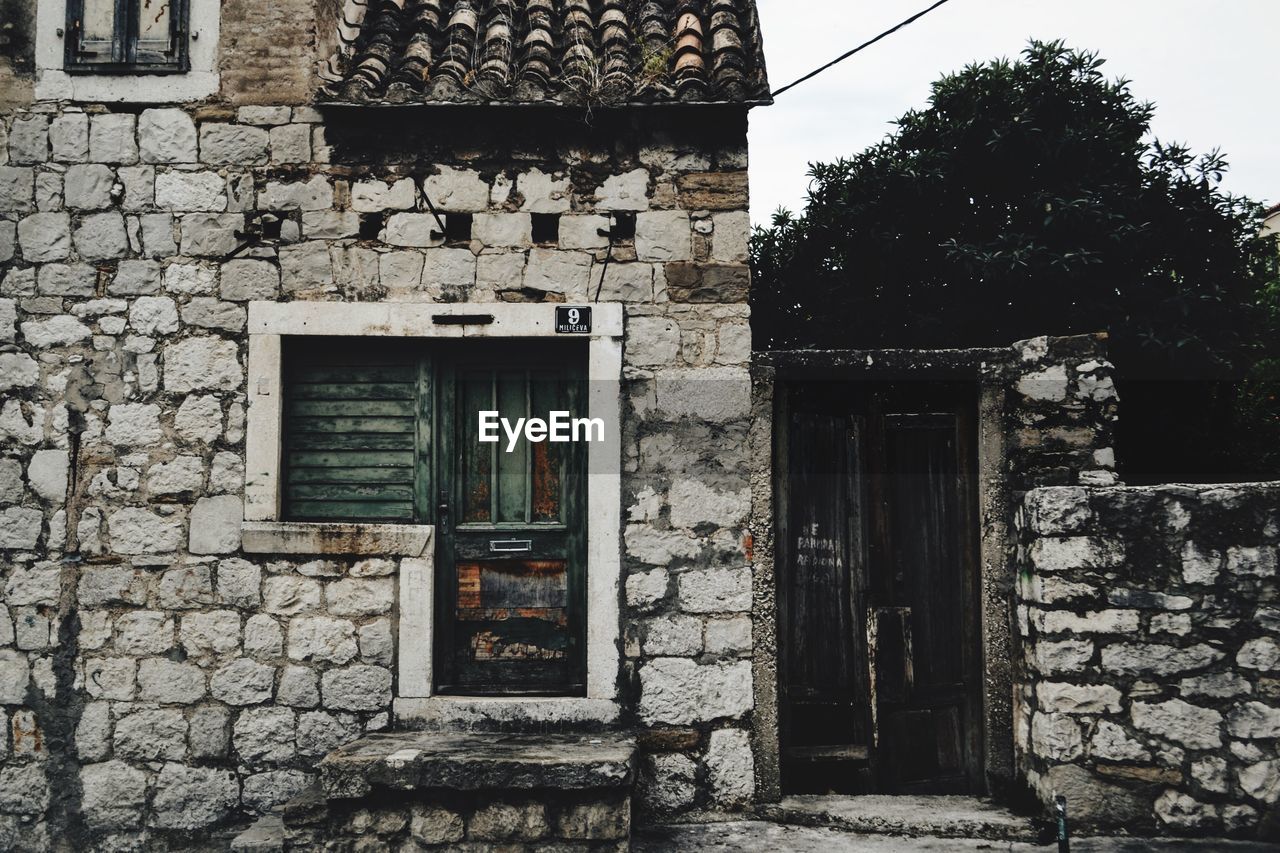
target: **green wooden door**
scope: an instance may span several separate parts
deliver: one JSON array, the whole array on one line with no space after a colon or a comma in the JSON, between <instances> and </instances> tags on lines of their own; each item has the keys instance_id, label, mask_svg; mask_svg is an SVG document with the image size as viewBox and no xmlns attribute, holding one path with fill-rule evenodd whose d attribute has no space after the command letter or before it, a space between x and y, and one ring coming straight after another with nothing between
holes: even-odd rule
<instances>
[{"instance_id":1,"label":"green wooden door","mask_svg":"<svg viewBox=\"0 0 1280 853\"><path fill-rule=\"evenodd\" d=\"M494 443L480 441L479 412L490 411L512 423L529 416L548 420L552 411L584 416L586 348L581 340L504 342L494 341L438 342L321 338L287 342L285 353L283 512L288 520L434 524L437 530L435 655L436 691L446 693L579 695L585 692L585 443L518 440L511 444L501 427Z\"/></svg>"},{"instance_id":2,"label":"green wooden door","mask_svg":"<svg viewBox=\"0 0 1280 853\"><path fill-rule=\"evenodd\" d=\"M549 420L553 411L579 417L585 408L584 349L571 343L539 347L532 342L500 348L492 344L466 344L441 355L437 369L440 435L438 447L438 527L437 690L444 693L581 695L585 690L585 443L529 440L523 435L513 440L499 427L496 442L481 441L481 412L491 412L514 428L522 417Z\"/></svg>"}]
</instances>

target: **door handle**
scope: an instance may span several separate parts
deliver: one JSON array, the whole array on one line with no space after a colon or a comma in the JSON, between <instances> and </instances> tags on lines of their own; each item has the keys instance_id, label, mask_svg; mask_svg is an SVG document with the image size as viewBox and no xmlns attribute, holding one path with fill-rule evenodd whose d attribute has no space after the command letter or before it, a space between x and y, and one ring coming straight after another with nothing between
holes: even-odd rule
<instances>
[{"instance_id":1,"label":"door handle","mask_svg":"<svg viewBox=\"0 0 1280 853\"><path fill-rule=\"evenodd\" d=\"M447 523L449 513L448 492L442 490L439 502L437 508L437 521L440 526L444 527Z\"/></svg>"}]
</instances>

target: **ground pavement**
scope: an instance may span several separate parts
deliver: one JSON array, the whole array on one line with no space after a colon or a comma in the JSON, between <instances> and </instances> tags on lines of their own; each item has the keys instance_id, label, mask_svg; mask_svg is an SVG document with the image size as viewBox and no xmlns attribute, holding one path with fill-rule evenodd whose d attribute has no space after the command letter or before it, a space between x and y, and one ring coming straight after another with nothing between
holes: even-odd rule
<instances>
[{"instance_id":1,"label":"ground pavement","mask_svg":"<svg viewBox=\"0 0 1280 853\"><path fill-rule=\"evenodd\" d=\"M766 850L787 853L906 853L910 851L991 851L995 853L1055 853L1056 845L1045 846L1024 842L926 837L913 838L860 834L838 829L777 824L763 821L732 821L719 823L683 824L645 827L637 830L632 845L632 853L740 853L761 853ZM1218 840L1197 840L1110 838L1078 838L1071 841L1071 853L1243 853L1276 853L1280 845Z\"/></svg>"}]
</instances>

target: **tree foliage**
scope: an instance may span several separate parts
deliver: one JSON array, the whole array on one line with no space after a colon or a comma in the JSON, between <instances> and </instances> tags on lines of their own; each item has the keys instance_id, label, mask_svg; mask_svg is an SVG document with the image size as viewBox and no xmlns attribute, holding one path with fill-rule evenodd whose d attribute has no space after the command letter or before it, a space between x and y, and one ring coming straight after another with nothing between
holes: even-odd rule
<instances>
[{"instance_id":1,"label":"tree foliage","mask_svg":"<svg viewBox=\"0 0 1280 853\"><path fill-rule=\"evenodd\" d=\"M1098 55L1069 49L1060 42L1031 42L1019 60L976 64L936 81L927 107L904 114L888 138L851 158L811 165L808 207L802 216L779 210L771 227L753 234L753 321L757 349L988 346L1038 335L1108 331L1120 378L1231 381L1267 354L1265 287L1277 280L1277 245L1257 236L1262 207L1219 186L1228 164L1217 151L1197 157L1184 146L1160 144L1149 136L1154 106L1135 100L1126 81L1106 79Z\"/></svg>"}]
</instances>

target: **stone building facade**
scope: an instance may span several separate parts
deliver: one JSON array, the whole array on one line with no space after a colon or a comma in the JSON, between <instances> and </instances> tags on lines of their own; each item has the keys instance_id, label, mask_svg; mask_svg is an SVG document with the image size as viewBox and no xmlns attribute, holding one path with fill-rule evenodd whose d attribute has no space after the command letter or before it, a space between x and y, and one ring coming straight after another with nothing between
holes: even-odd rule
<instances>
[{"instance_id":1,"label":"stone building facade","mask_svg":"<svg viewBox=\"0 0 1280 853\"><path fill-rule=\"evenodd\" d=\"M752 4L692 3L633 16L620 3L531 4L516 17L524 49L498 34L500 3L478 23L467 4L417 3L412 44L439 47L481 34L461 74L430 61L419 79L452 80L448 93L416 92L417 106L350 105L351 83L325 99L315 67L353 79L379 57L385 25L407 19L387 3L362 21L325 4L273 7L268 21L247 5L192 3L189 73L108 77L68 73L44 46L64 10L39 5L34 65L12 64L30 96L0 121L0 589L0 697L6 732L0 757L0 838L6 848L170 846L277 810L316 781L319 760L341 745L384 730L640 730L641 811L742 806L752 799L747 427L750 410L746 110L768 96ZM588 380L584 408L606 420L611 439L587 452L585 681L562 697L438 696L432 673L437 518L419 508L408 524L294 522L282 508L293 493L281 474L292 341L320 337L344 353L396 340L433 346L558 345L571 338ZM451 816L472 840L522 840L593 838L591 824L552 809L514 829L503 806ZM590 308L587 331L555 333L556 306ZM456 840L425 817L414 813L417 842ZM554 72L534 107L522 82L542 66ZM564 82L571 70L606 73L606 87ZM510 60L497 75L485 46ZM562 52L591 36L591 51ZM488 89L472 86L481 63Z\"/></svg>"},{"instance_id":2,"label":"stone building facade","mask_svg":"<svg viewBox=\"0 0 1280 853\"><path fill-rule=\"evenodd\" d=\"M747 810L788 793L781 766L779 596L789 572L779 535L780 416L792 384L821 376L844 384L943 380L971 387L975 422L979 776L968 790L1010 801L1065 792L1099 826L1119 816L1165 832L1254 834L1275 817L1274 488L1132 490L1117 486L1112 434L1119 406L1102 338L1041 338L991 350L751 354L746 114L769 99L757 17L747 0L338 3L189 3L169 73L74 68L66 44L95 0L43 1L0 44L0 620L0 845L10 849L164 849L181 844L219 845L266 815L242 845L381 845L440 850L461 843L624 849L633 821ZM453 412L467 415L463 355L490 371L566 370L556 393L605 425L608 438L543 468L529 451L522 523L494 524L508 486L490 468L476 481ZM460 613L498 609L555 624L539 641L506 638L491 624L452 646ZM477 607L511 588L484 573L497 564L527 590L552 575L551 596ZM513 661L545 679L532 687L501 674Z\"/></svg>"}]
</instances>

